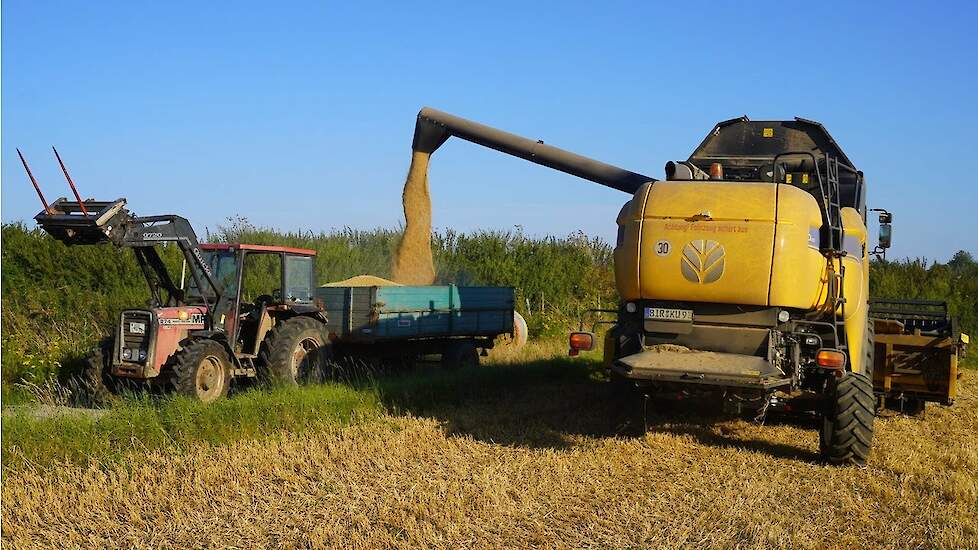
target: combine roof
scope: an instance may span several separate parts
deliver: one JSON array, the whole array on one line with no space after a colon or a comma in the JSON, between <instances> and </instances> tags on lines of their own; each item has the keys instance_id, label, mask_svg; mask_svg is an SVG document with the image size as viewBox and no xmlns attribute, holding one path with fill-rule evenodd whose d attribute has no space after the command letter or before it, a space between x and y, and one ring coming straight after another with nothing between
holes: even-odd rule
<instances>
[{"instance_id":1,"label":"combine roof","mask_svg":"<svg viewBox=\"0 0 978 550\"><path fill-rule=\"evenodd\" d=\"M770 159L779 154L794 152L810 152L818 157L827 153L855 172L855 167L828 132L823 125L817 122L798 117L790 121L751 121L746 115L718 123L691 155L688 161L696 163L721 158Z\"/></svg>"}]
</instances>

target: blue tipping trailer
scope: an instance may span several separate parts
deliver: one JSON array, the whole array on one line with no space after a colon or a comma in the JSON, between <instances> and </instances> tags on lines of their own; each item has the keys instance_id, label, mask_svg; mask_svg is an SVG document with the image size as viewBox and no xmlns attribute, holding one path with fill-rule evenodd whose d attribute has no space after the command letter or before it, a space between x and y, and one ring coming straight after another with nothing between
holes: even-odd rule
<instances>
[{"instance_id":1,"label":"blue tipping trailer","mask_svg":"<svg viewBox=\"0 0 978 550\"><path fill-rule=\"evenodd\" d=\"M330 286L317 288L316 297L324 304L329 320L327 327L337 353L341 355L396 358L410 362L423 355L440 355L443 365L451 367L468 365L478 362L479 352L491 349L496 336L513 333L515 293L512 287L478 287L447 285L443 286L366 286L362 287Z\"/></svg>"}]
</instances>

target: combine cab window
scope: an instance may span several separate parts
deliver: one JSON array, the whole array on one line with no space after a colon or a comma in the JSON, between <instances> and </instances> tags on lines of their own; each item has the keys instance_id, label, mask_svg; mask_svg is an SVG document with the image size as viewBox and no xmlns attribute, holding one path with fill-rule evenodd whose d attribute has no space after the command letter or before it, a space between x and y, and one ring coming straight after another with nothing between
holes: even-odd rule
<instances>
[{"instance_id":1,"label":"combine cab window","mask_svg":"<svg viewBox=\"0 0 978 550\"><path fill-rule=\"evenodd\" d=\"M295 256L286 256L285 261L285 275L286 299L290 301L303 302L311 302L313 298L313 261L311 257Z\"/></svg>"}]
</instances>

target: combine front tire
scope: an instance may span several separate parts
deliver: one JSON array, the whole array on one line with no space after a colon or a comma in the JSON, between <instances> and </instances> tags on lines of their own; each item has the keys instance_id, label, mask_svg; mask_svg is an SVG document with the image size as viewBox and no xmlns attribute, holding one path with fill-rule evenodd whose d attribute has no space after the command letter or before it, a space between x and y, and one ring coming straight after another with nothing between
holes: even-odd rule
<instances>
[{"instance_id":1,"label":"combine front tire","mask_svg":"<svg viewBox=\"0 0 978 550\"><path fill-rule=\"evenodd\" d=\"M310 317L298 316L279 322L267 337L266 342L262 347L260 358L265 377L276 383L292 386L321 381L325 378L327 365L330 358L330 343L323 323Z\"/></svg>"},{"instance_id":2,"label":"combine front tire","mask_svg":"<svg viewBox=\"0 0 978 550\"><path fill-rule=\"evenodd\" d=\"M824 460L834 465L846 465L865 466L871 450L875 416L875 400L872 383L869 377L862 373L848 373L842 378L830 382L831 387L820 433L820 451Z\"/></svg>"},{"instance_id":3,"label":"combine front tire","mask_svg":"<svg viewBox=\"0 0 978 550\"><path fill-rule=\"evenodd\" d=\"M177 393L200 400L205 403L212 402L227 395L231 379L231 362L223 345L213 340L198 340L184 347L175 354L172 365L173 385Z\"/></svg>"}]
</instances>

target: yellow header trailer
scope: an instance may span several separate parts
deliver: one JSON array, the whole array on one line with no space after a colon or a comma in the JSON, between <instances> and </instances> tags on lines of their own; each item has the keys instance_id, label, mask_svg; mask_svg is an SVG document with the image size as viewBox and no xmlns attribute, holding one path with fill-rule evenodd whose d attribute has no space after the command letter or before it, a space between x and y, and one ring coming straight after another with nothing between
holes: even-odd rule
<instances>
[{"instance_id":1,"label":"yellow header trailer","mask_svg":"<svg viewBox=\"0 0 978 550\"><path fill-rule=\"evenodd\" d=\"M873 371L874 390L886 407L913 414L921 412L925 402L935 402L945 405L952 405L957 394L958 360L969 341L969 335L958 332L953 318L948 314L946 302L885 299L872 299L870 303L870 316L874 319L875 333L875 367Z\"/></svg>"}]
</instances>

